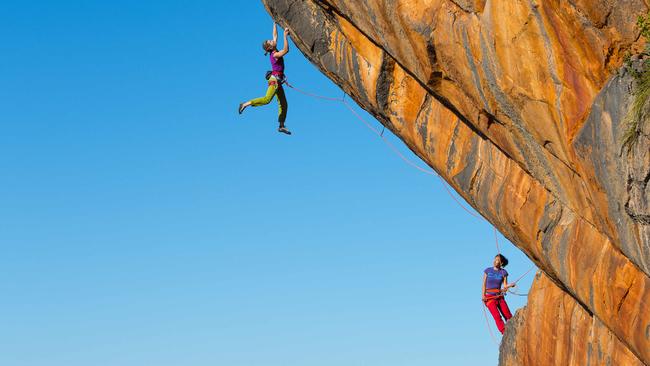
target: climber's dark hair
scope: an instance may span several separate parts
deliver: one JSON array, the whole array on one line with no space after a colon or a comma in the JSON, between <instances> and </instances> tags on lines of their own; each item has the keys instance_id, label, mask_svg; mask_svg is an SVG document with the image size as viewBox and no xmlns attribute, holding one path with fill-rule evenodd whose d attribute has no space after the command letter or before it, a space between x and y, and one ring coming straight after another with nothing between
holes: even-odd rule
<instances>
[{"instance_id":1,"label":"climber's dark hair","mask_svg":"<svg viewBox=\"0 0 650 366\"><path fill-rule=\"evenodd\" d=\"M501 254L497 254L495 257L495 258L498 257L500 258L501 266L502 267L506 267L509 262L507 258Z\"/></svg>"}]
</instances>

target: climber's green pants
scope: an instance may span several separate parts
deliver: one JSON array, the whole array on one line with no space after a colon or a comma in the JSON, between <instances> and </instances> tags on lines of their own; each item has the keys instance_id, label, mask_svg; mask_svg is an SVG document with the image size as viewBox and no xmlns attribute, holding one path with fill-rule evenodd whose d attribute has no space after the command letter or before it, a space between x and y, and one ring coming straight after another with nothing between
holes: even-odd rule
<instances>
[{"instance_id":1,"label":"climber's green pants","mask_svg":"<svg viewBox=\"0 0 650 366\"><path fill-rule=\"evenodd\" d=\"M278 119L280 126L284 126L286 118L288 106L284 91L282 85L279 84L274 76L271 76L268 81L268 86L266 94L264 97L257 98L250 101L251 105L255 107L269 104L275 95L277 97L278 104L279 110Z\"/></svg>"}]
</instances>

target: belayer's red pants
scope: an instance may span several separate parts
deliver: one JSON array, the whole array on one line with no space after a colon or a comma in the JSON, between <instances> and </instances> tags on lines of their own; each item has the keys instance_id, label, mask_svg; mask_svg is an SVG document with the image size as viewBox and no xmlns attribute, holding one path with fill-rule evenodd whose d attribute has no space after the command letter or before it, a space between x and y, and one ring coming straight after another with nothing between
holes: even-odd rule
<instances>
[{"instance_id":1,"label":"belayer's red pants","mask_svg":"<svg viewBox=\"0 0 650 366\"><path fill-rule=\"evenodd\" d=\"M505 300L502 296L494 299L490 299L485 302L486 307L488 308L494 319L496 323L498 329L503 335L505 326L501 316L507 321L512 317L511 313Z\"/></svg>"}]
</instances>

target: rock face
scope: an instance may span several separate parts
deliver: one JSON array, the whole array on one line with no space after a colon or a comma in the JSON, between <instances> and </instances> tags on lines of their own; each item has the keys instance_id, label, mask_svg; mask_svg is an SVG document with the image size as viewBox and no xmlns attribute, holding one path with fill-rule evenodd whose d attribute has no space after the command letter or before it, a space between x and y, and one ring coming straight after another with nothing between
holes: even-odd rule
<instances>
[{"instance_id":1,"label":"rock face","mask_svg":"<svg viewBox=\"0 0 650 366\"><path fill-rule=\"evenodd\" d=\"M500 365L505 366L530 365L612 365L642 366L644 365L598 318L593 316L560 288L545 275L539 273L529 294L530 300L527 307L520 309L508 323L508 329L501 344Z\"/></svg>"},{"instance_id":2,"label":"rock face","mask_svg":"<svg viewBox=\"0 0 650 366\"><path fill-rule=\"evenodd\" d=\"M648 3L640 0L263 0L272 17L293 31L293 39L304 55L442 176L460 195L534 261L544 273L537 279L527 307L509 323L502 347L501 365L650 365L650 133L641 130L639 141L630 152L622 150L623 120L632 101L633 80L621 70L623 55L642 47L635 25L637 15L648 13ZM558 331L557 318L566 319Z\"/></svg>"}]
</instances>

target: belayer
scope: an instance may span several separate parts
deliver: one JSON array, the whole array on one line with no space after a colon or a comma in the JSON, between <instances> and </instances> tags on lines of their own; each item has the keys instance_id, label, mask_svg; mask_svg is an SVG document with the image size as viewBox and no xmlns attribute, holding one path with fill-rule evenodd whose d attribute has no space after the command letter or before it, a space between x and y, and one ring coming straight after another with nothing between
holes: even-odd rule
<instances>
[{"instance_id":1,"label":"belayer","mask_svg":"<svg viewBox=\"0 0 650 366\"><path fill-rule=\"evenodd\" d=\"M282 50L277 51L277 23L273 24L273 39L264 41L262 45L266 55L270 55L270 62L272 67L272 71L267 72L266 77L268 81L268 87L265 96L254 99L240 104L238 111L241 115L247 106L251 106L256 107L269 104L275 95L278 102L279 114L278 118L279 126L278 131L289 135L292 133L285 127L285 123L288 106L284 90L282 86L285 80L284 69L284 61L283 57L289 52L289 45L288 40L289 32L288 28L284 30L284 46Z\"/></svg>"},{"instance_id":2,"label":"belayer","mask_svg":"<svg viewBox=\"0 0 650 366\"><path fill-rule=\"evenodd\" d=\"M497 254L494 259L492 267L488 267L484 271L482 291L482 298L485 305L489 310L493 317L500 332L503 334L505 326L502 316L507 322L512 316L504 297L504 293L511 287L516 285L507 283L508 272L504 268L508 263L507 258L500 254Z\"/></svg>"}]
</instances>

